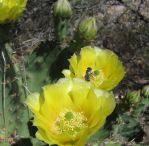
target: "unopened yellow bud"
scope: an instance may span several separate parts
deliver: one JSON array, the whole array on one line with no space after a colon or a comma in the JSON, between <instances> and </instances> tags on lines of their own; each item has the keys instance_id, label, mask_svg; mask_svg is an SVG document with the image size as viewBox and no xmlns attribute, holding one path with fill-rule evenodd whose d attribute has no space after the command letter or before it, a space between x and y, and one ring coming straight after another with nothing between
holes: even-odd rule
<instances>
[{"instance_id":1,"label":"unopened yellow bud","mask_svg":"<svg viewBox=\"0 0 149 146\"><path fill-rule=\"evenodd\" d=\"M72 10L71 5L68 0L59 0L55 3L54 8L54 14L55 16L64 17L65 18L66 17L70 17L72 14Z\"/></svg>"},{"instance_id":2,"label":"unopened yellow bud","mask_svg":"<svg viewBox=\"0 0 149 146\"><path fill-rule=\"evenodd\" d=\"M86 18L80 23L79 28L79 32L82 37L87 40L91 40L95 38L97 33L97 30L96 21L94 17L89 17L87 18Z\"/></svg>"}]
</instances>

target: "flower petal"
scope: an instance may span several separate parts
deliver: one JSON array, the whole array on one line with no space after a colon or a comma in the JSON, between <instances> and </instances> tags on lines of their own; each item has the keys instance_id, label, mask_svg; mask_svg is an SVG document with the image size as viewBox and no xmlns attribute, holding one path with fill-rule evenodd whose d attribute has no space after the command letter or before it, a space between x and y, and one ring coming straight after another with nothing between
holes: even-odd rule
<instances>
[{"instance_id":1,"label":"flower petal","mask_svg":"<svg viewBox=\"0 0 149 146\"><path fill-rule=\"evenodd\" d=\"M94 90L96 95L98 98L100 110L102 110L103 115L107 116L111 114L113 111L116 105L114 95L113 96L112 92L107 92L97 89Z\"/></svg>"},{"instance_id":2,"label":"flower petal","mask_svg":"<svg viewBox=\"0 0 149 146\"><path fill-rule=\"evenodd\" d=\"M76 78L78 79L74 79L73 82L73 87L71 91L70 90L69 95L73 103L77 109L81 109L82 107L82 105L86 99L90 88L90 84L86 82L83 80Z\"/></svg>"},{"instance_id":3,"label":"flower petal","mask_svg":"<svg viewBox=\"0 0 149 146\"><path fill-rule=\"evenodd\" d=\"M80 54L80 58L78 62L78 66L77 70L81 72L78 73L80 73L79 77L80 76L82 75L83 77L88 67L90 67L94 69L95 67L96 54L95 54L93 49L90 47L84 47L83 49L82 47Z\"/></svg>"},{"instance_id":4,"label":"flower petal","mask_svg":"<svg viewBox=\"0 0 149 146\"><path fill-rule=\"evenodd\" d=\"M39 112L40 106L40 94L38 93L32 93L32 94L28 96L26 102L25 100L25 104L27 104L30 109L31 109L33 113Z\"/></svg>"},{"instance_id":5,"label":"flower petal","mask_svg":"<svg viewBox=\"0 0 149 146\"><path fill-rule=\"evenodd\" d=\"M72 81L67 79L63 79L59 80L57 84L48 85L43 87L43 94L45 101L42 106L41 109L41 113L50 120L54 118L55 118L60 111L64 108L71 108L73 107L73 103L71 99L68 95L68 94L72 87Z\"/></svg>"}]
</instances>

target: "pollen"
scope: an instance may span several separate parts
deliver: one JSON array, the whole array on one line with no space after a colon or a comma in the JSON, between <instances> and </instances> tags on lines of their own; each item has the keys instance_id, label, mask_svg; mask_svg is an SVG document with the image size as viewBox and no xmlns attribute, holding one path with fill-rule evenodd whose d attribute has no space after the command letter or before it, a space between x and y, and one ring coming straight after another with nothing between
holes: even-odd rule
<instances>
[{"instance_id":1,"label":"pollen","mask_svg":"<svg viewBox=\"0 0 149 146\"><path fill-rule=\"evenodd\" d=\"M101 85L105 79L106 77L103 72L102 70L94 70L93 75L91 77L91 81L94 85L95 86L97 87Z\"/></svg>"},{"instance_id":2,"label":"pollen","mask_svg":"<svg viewBox=\"0 0 149 146\"><path fill-rule=\"evenodd\" d=\"M64 111L60 112L59 116L56 119L54 123L52 128L54 133L57 134L65 134L70 135L74 137L82 130L88 127L87 123L87 119L84 115L83 112L76 112L71 110L65 109Z\"/></svg>"}]
</instances>

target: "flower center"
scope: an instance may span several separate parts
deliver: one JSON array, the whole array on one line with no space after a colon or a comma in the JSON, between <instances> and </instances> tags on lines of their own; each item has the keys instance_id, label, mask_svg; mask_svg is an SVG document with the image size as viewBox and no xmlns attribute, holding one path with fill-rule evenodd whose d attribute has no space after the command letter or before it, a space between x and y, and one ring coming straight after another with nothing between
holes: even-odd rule
<instances>
[{"instance_id":1,"label":"flower center","mask_svg":"<svg viewBox=\"0 0 149 146\"><path fill-rule=\"evenodd\" d=\"M103 72L101 71L103 70L94 70L90 67L89 66L86 70L86 72L84 76L84 77L86 81L90 81L97 87L101 84L102 84L105 78L105 76Z\"/></svg>"},{"instance_id":2,"label":"flower center","mask_svg":"<svg viewBox=\"0 0 149 146\"><path fill-rule=\"evenodd\" d=\"M56 134L65 134L70 135L74 137L82 130L86 128L87 128L87 119L84 115L83 112L76 112L71 110L65 109L64 111L60 113L58 117L56 119L53 125L53 129Z\"/></svg>"}]
</instances>

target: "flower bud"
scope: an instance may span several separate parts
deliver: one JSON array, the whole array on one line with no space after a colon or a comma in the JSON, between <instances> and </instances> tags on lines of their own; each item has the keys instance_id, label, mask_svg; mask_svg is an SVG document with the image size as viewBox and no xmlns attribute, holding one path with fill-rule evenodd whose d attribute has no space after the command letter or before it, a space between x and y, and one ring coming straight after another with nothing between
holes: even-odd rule
<instances>
[{"instance_id":1,"label":"flower bud","mask_svg":"<svg viewBox=\"0 0 149 146\"><path fill-rule=\"evenodd\" d=\"M141 101L140 90L137 91L132 91L127 94L127 97L130 103L135 104L139 103L140 99Z\"/></svg>"},{"instance_id":2,"label":"flower bud","mask_svg":"<svg viewBox=\"0 0 149 146\"><path fill-rule=\"evenodd\" d=\"M3 23L9 22L14 20L19 16L21 15L26 6L27 0L0 0L0 21L1 25Z\"/></svg>"},{"instance_id":3,"label":"flower bud","mask_svg":"<svg viewBox=\"0 0 149 146\"><path fill-rule=\"evenodd\" d=\"M95 38L97 33L97 28L96 21L94 17L89 17L85 19L80 23L79 28L79 32L82 37L87 40L91 40Z\"/></svg>"},{"instance_id":4,"label":"flower bud","mask_svg":"<svg viewBox=\"0 0 149 146\"><path fill-rule=\"evenodd\" d=\"M147 86L144 86L142 90L142 94L147 98L149 98L149 85L145 85Z\"/></svg>"},{"instance_id":5,"label":"flower bud","mask_svg":"<svg viewBox=\"0 0 149 146\"><path fill-rule=\"evenodd\" d=\"M70 4L68 0L59 0L55 3L54 8L54 14L55 16L64 17L65 18L66 17L70 17L72 14L72 9Z\"/></svg>"}]
</instances>

